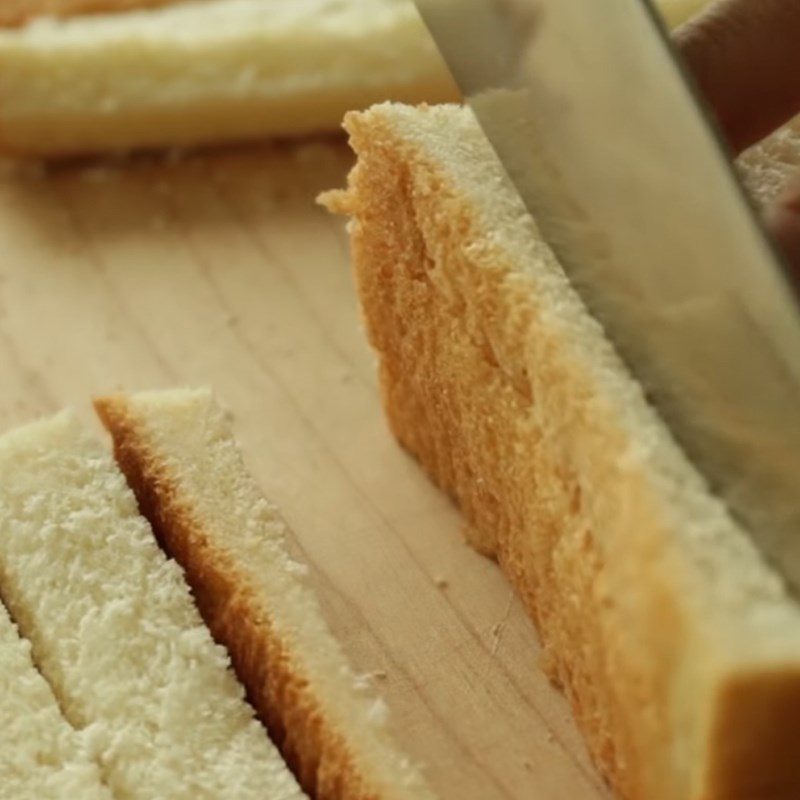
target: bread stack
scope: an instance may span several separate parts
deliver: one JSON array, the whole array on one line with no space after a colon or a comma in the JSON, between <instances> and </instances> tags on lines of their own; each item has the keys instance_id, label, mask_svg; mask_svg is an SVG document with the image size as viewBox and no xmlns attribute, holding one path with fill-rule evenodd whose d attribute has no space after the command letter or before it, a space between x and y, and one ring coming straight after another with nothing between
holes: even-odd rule
<instances>
[{"instance_id":1,"label":"bread stack","mask_svg":"<svg viewBox=\"0 0 800 800\"><path fill-rule=\"evenodd\" d=\"M386 730L385 706L356 680L340 648L323 621L317 601L303 579L303 568L287 556L284 524L247 474L225 418L207 391L186 391L104 399L97 406L114 436L118 458L167 553L161 549L115 461L67 413L13 431L0 438L0 652L1 675L0 780L5 798L130 798L295 800L305 796L298 783L316 798L433 798L418 771L396 750ZM244 699L244 687L283 753L282 757Z\"/></svg>"}]
</instances>

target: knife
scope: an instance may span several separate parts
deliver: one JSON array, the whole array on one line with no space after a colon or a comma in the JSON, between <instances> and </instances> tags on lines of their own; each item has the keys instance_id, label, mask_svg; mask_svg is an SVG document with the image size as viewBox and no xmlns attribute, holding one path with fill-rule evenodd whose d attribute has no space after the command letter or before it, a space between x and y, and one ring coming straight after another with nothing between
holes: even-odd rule
<instances>
[{"instance_id":1,"label":"knife","mask_svg":"<svg viewBox=\"0 0 800 800\"><path fill-rule=\"evenodd\" d=\"M424 20L513 183L585 304L599 321L688 456L794 592L800 597L800 307L794 282L736 176L729 153L672 48L669 37L649 0L463 0L459 3L416 0Z\"/></svg>"}]
</instances>

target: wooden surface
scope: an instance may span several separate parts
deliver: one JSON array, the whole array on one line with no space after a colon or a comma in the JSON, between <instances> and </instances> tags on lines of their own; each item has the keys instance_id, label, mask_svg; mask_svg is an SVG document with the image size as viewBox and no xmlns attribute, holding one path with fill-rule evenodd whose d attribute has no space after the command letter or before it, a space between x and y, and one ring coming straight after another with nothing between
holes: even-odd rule
<instances>
[{"instance_id":1,"label":"wooden surface","mask_svg":"<svg viewBox=\"0 0 800 800\"><path fill-rule=\"evenodd\" d=\"M118 388L134 389L210 384L234 413L236 429L251 466L268 495L280 505L295 533L297 550L308 561L329 620L359 671L386 670L380 688L389 702L398 739L411 756L425 763L431 781L444 800L597 800L608 796L586 757L566 704L538 668L539 648L532 628L496 566L473 553L463 542L460 515L391 439L380 413L373 357L362 338L350 275L344 225L313 204L319 190L342 185L351 159L344 143L332 140L216 153L167 163L144 159L112 168L87 165L64 167L42 176L0 178L0 428L6 428L71 404L99 431L89 407L89 396Z\"/></svg>"}]
</instances>

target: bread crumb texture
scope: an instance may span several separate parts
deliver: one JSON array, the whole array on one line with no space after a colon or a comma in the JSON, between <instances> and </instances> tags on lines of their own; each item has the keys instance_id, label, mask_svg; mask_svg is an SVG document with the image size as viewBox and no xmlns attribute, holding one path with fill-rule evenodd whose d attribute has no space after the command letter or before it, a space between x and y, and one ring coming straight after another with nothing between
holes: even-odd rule
<instances>
[{"instance_id":1,"label":"bread crumb texture","mask_svg":"<svg viewBox=\"0 0 800 800\"><path fill-rule=\"evenodd\" d=\"M302 793L246 702L223 649L214 644L194 605L180 568L163 555L112 457L82 431L72 415L65 414L16 430L0 438L0 593L22 633L31 642L34 661L52 689L67 721L78 731L100 766L102 777L115 797L127 800L253 798L277 800L300 800ZM60 797L85 796L67 792Z\"/></svg>"},{"instance_id":2,"label":"bread crumb texture","mask_svg":"<svg viewBox=\"0 0 800 800\"><path fill-rule=\"evenodd\" d=\"M708 6L712 0L657 0L657 5L665 19L670 26L675 27L687 21Z\"/></svg>"},{"instance_id":3,"label":"bread crumb texture","mask_svg":"<svg viewBox=\"0 0 800 800\"><path fill-rule=\"evenodd\" d=\"M184 568L200 609L216 640L225 644L249 696L305 789L318 800L430 800L434 797L422 774L397 748L389 734L387 705L374 693L374 683L356 675L325 622L315 594L306 581L305 570L289 557L286 539L288 530L277 509L266 500L245 465L227 417L208 390L191 389L113 396L95 401L99 414L113 436L116 458L165 548Z\"/></svg>"},{"instance_id":4,"label":"bread crumb texture","mask_svg":"<svg viewBox=\"0 0 800 800\"><path fill-rule=\"evenodd\" d=\"M19 800L61 800L74 797L83 800L112 800L112 794L102 785L99 769L87 747L86 737L79 735L63 716L49 686L32 664L30 642L20 637L4 606L0 605L0 782L3 797Z\"/></svg>"},{"instance_id":5,"label":"bread crumb texture","mask_svg":"<svg viewBox=\"0 0 800 800\"><path fill-rule=\"evenodd\" d=\"M346 191L326 195L322 202L349 217L355 273L368 335L379 357L383 401L393 432L440 486L457 499L468 518L471 542L497 558L538 626L552 677L566 692L598 766L625 800L797 800L800 786L800 608L681 453L593 319L587 313L514 192L469 110L452 106L412 108L386 104L346 118L357 160Z\"/></svg>"},{"instance_id":6,"label":"bread crumb texture","mask_svg":"<svg viewBox=\"0 0 800 800\"><path fill-rule=\"evenodd\" d=\"M411 0L205 0L140 11L59 19L41 18L18 30L0 30L0 151L17 156L48 157L258 139L339 130L344 113L387 98L407 102L457 100L460 94Z\"/></svg>"}]
</instances>

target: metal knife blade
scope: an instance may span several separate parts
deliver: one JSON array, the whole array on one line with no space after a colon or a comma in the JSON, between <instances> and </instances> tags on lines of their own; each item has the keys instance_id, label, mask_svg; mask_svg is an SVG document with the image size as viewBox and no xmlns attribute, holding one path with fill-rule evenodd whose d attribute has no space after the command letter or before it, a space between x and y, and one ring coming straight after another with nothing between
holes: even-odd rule
<instances>
[{"instance_id":1,"label":"metal knife blade","mask_svg":"<svg viewBox=\"0 0 800 800\"><path fill-rule=\"evenodd\" d=\"M596 316L682 446L796 594L800 594L800 311L794 284L741 187L722 141L693 91L649 0L462 0L457 4L417 0L419 9L462 90L517 189L586 304Z\"/></svg>"}]
</instances>

